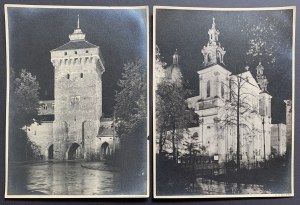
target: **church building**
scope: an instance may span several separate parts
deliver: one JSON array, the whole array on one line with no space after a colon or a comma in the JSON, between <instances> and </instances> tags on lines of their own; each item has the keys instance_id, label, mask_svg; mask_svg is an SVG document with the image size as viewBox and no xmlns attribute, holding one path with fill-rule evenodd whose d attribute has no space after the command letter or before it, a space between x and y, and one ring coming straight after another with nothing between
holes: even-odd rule
<instances>
[{"instance_id":1,"label":"church building","mask_svg":"<svg viewBox=\"0 0 300 205\"><path fill-rule=\"evenodd\" d=\"M272 131L271 104L272 97L267 90L268 81L264 73L264 67L260 62L256 68L256 77L253 77L248 67L234 73L225 67L224 60L226 52L219 42L219 37L220 33L216 26L214 17L212 25L208 32L209 37L207 45L202 47L203 62L202 69L197 72L198 76L199 94L186 100L189 109L193 109L199 118L199 124L194 127L190 127L185 135L185 139L178 143L178 149L181 156L187 154L184 148L183 141L187 141L191 135L198 135L199 148L203 149L204 154L212 157L219 162L223 162L237 159L237 148L239 150L241 162L251 162L264 160L269 158L271 154L271 133ZM175 69L171 66L166 69L166 74L173 78L172 72L179 73L177 50L173 57L173 65L175 64ZM280 155L283 154L286 145L282 144ZM282 139L286 137L284 130L280 134ZM238 148L237 144L241 145Z\"/></svg>"}]
</instances>

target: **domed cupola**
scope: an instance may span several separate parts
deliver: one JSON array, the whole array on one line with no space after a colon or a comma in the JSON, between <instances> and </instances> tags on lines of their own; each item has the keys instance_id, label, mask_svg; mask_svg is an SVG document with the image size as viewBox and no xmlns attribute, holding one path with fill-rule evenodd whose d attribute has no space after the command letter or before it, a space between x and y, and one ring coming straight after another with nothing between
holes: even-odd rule
<instances>
[{"instance_id":1,"label":"domed cupola","mask_svg":"<svg viewBox=\"0 0 300 205\"><path fill-rule=\"evenodd\" d=\"M173 58L173 62L172 65L168 66L165 71L165 76L166 74L167 79L171 80L173 82L177 82L181 81L182 76L181 72L181 68L179 64L179 61L180 57L176 48L175 52L172 57Z\"/></svg>"}]
</instances>

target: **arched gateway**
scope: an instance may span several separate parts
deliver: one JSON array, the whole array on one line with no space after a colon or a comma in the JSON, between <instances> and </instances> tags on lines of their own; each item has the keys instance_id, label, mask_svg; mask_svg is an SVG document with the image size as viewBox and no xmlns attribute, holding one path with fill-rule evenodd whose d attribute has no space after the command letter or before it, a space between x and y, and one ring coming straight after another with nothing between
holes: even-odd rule
<instances>
[{"instance_id":1,"label":"arched gateway","mask_svg":"<svg viewBox=\"0 0 300 205\"><path fill-rule=\"evenodd\" d=\"M106 159L111 153L109 145L107 142L105 142L101 145L100 150L100 155L101 159Z\"/></svg>"},{"instance_id":2,"label":"arched gateway","mask_svg":"<svg viewBox=\"0 0 300 205\"><path fill-rule=\"evenodd\" d=\"M82 158L82 154L80 145L77 143L72 143L66 153L67 157L66 155L67 160L72 160Z\"/></svg>"}]
</instances>

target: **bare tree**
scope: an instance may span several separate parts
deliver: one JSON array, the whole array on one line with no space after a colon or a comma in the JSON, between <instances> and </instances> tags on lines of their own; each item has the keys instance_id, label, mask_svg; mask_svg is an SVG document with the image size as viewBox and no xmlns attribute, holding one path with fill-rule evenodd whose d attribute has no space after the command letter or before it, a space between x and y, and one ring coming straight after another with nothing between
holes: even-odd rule
<instances>
[{"instance_id":1,"label":"bare tree","mask_svg":"<svg viewBox=\"0 0 300 205\"><path fill-rule=\"evenodd\" d=\"M236 75L232 75L229 80L228 84L223 83L225 87L226 85L228 90L224 105L220 110L222 114L219 119L221 127L232 126L236 126L236 153L237 169L239 172L240 166L240 154L241 142L240 144L241 138L241 129L247 130L249 137L253 136L255 131L253 121L253 116L258 115L259 110L258 107L259 106L257 96L249 91L253 88L257 86L252 82L250 82L249 77L250 73L244 72Z\"/></svg>"}]
</instances>

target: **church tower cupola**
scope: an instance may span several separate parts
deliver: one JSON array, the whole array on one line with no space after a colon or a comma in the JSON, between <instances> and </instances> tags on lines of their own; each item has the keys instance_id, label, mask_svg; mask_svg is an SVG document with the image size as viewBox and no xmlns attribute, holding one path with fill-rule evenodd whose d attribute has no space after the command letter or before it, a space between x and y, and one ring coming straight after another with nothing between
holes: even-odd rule
<instances>
[{"instance_id":1,"label":"church tower cupola","mask_svg":"<svg viewBox=\"0 0 300 205\"><path fill-rule=\"evenodd\" d=\"M264 68L261 63L260 61L259 64L256 68L257 72L256 79L257 77L257 81L262 91L263 92L267 92L268 80L264 75L263 71L264 73Z\"/></svg>"},{"instance_id":2,"label":"church tower cupola","mask_svg":"<svg viewBox=\"0 0 300 205\"><path fill-rule=\"evenodd\" d=\"M78 16L77 23L77 27L72 34L69 35L69 39L72 41L80 41L85 40L85 35L80 28L80 23L79 14Z\"/></svg>"},{"instance_id":3,"label":"church tower cupola","mask_svg":"<svg viewBox=\"0 0 300 205\"><path fill-rule=\"evenodd\" d=\"M177 49L176 49L174 54L172 55L173 61L172 65L168 66L165 71L165 74L167 78L168 79L172 82L181 83L182 74L181 71L181 66L179 64L180 55L178 53Z\"/></svg>"},{"instance_id":4,"label":"church tower cupola","mask_svg":"<svg viewBox=\"0 0 300 205\"><path fill-rule=\"evenodd\" d=\"M213 20L212 27L208 30L209 40L206 47L205 45L202 50L203 51L201 51L204 57L204 61L203 63L205 67L210 65L219 64L224 64L223 60L226 52L223 47L222 48L218 38L220 33L216 28L215 18L213 18Z\"/></svg>"},{"instance_id":5,"label":"church tower cupola","mask_svg":"<svg viewBox=\"0 0 300 205\"><path fill-rule=\"evenodd\" d=\"M178 65L179 63L179 57L177 49L176 48L175 52L172 57L173 57L173 65Z\"/></svg>"},{"instance_id":6,"label":"church tower cupola","mask_svg":"<svg viewBox=\"0 0 300 205\"><path fill-rule=\"evenodd\" d=\"M212 28L210 28L208 32L209 36L209 43L216 45L218 41L218 37L220 33L216 28L215 19L214 17L213 19Z\"/></svg>"}]
</instances>

